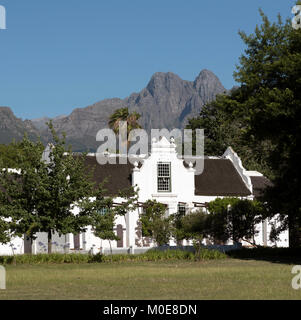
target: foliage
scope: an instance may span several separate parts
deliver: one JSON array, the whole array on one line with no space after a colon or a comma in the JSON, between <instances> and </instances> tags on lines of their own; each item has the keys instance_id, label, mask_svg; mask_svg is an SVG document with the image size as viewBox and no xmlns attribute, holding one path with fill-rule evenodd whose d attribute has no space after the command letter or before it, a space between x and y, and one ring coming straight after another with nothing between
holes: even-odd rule
<instances>
[{"instance_id":1,"label":"foliage","mask_svg":"<svg viewBox=\"0 0 301 320\"><path fill-rule=\"evenodd\" d=\"M11 171L6 167L5 162L0 160L0 184L1 188L0 197L0 218L10 222L8 225L11 233L9 234L22 237L25 233L30 238L34 238L35 233L39 231L40 221L36 213L36 204L40 196L40 191L44 188L43 178L47 175L46 166L41 161L41 150L43 147L40 142L31 142L25 135L23 139L18 145L19 150L15 155L15 161L18 165L18 171Z\"/></svg>"},{"instance_id":2,"label":"foliage","mask_svg":"<svg viewBox=\"0 0 301 320\"><path fill-rule=\"evenodd\" d=\"M95 263L118 262L129 262L158 261L188 260L195 260L195 254L191 252L182 250L167 250L163 251L152 249L144 253L140 254L116 254L111 257L106 255L99 254L93 255L69 253L71 254L62 254L56 253L48 254L26 255L16 255L16 264L72 264ZM224 259L227 257L224 253L214 250L202 249L200 259L203 260ZM12 256L0 256L0 264L6 265L15 263Z\"/></svg>"},{"instance_id":3,"label":"foliage","mask_svg":"<svg viewBox=\"0 0 301 320\"><path fill-rule=\"evenodd\" d=\"M209 234L213 239L220 241L225 242L231 239L235 242L242 240L255 244L254 239L255 235L259 232L256 229L256 225L261 222L266 212L263 204L255 200L243 200L235 198L224 198L222 199L218 198L208 204L208 209L210 213L208 216Z\"/></svg>"},{"instance_id":4,"label":"foliage","mask_svg":"<svg viewBox=\"0 0 301 320\"><path fill-rule=\"evenodd\" d=\"M104 196L105 192L104 186L104 182L91 194L91 198L84 199L81 203L81 211L89 216L89 224L92 228L92 230L96 236L102 239L111 240L118 240L118 239L113 230L115 217L113 206L113 198Z\"/></svg>"},{"instance_id":5,"label":"foliage","mask_svg":"<svg viewBox=\"0 0 301 320\"><path fill-rule=\"evenodd\" d=\"M224 113L218 108L220 103L224 103L224 101L228 98L224 95L220 95L216 97L216 101L213 101L207 104L202 108L200 113L198 117L189 119L187 129L196 129L201 128L205 130L205 151L204 149L206 155L222 155L228 146L233 145L235 137L239 137L239 126L228 119L227 114Z\"/></svg>"},{"instance_id":6,"label":"foliage","mask_svg":"<svg viewBox=\"0 0 301 320\"><path fill-rule=\"evenodd\" d=\"M29 255L31 254L17 255L15 256L15 260L16 264L57 264L68 263L73 264L88 263L92 261L92 256L85 254L65 254L54 253L50 254L45 254ZM5 265L6 264L13 264L13 256L0 256L0 263Z\"/></svg>"},{"instance_id":7,"label":"foliage","mask_svg":"<svg viewBox=\"0 0 301 320\"><path fill-rule=\"evenodd\" d=\"M166 206L163 204L156 201L149 200L145 203L144 212L140 216L140 220L142 224L142 235L144 236L153 238L158 245L163 245L168 243L170 239L171 235L171 225L172 217L166 217Z\"/></svg>"},{"instance_id":8,"label":"foliage","mask_svg":"<svg viewBox=\"0 0 301 320\"><path fill-rule=\"evenodd\" d=\"M141 116L140 114L134 111L135 112L130 113L128 109L129 108L120 108L122 109L118 109L110 116L109 121L109 126L115 133L116 134L120 134L119 130L121 125L123 126L121 131L122 131L126 132L126 136L122 134L120 135L119 144L119 149L126 147L129 148L130 144L129 137L131 130L137 129L141 129L141 125L138 122Z\"/></svg>"},{"instance_id":9,"label":"foliage","mask_svg":"<svg viewBox=\"0 0 301 320\"><path fill-rule=\"evenodd\" d=\"M72 154L71 149L66 147L65 136L61 138L57 135L50 121L49 126L52 133L54 144L48 145L42 156L41 152L42 146L40 142L31 142L26 136L18 145L21 151L16 154L16 163L18 163L18 172L9 172L0 159L0 187L6 192L0 192L0 242L8 242L13 234L21 237L25 234L30 239L35 239L36 232L46 232L48 236L48 252L51 253L52 247L52 235L57 232L61 235L70 233L77 234L86 230L87 226L91 225L96 235L103 239L118 240L113 230L114 223L117 216L124 216L129 212L135 209L135 205L137 194L132 188L120 191L119 196L125 200L118 206L114 205L111 197L105 196L105 190L102 183L96 187L92 181L93 168L85 168L85 154L76 156ZM100 210L106 208L106 215L99 214ZM75 214L74 209L77 205L79 212Z\"/></svg>"},{"instance_id":10,"label":"foliage","mask_svg":"<svg viewBox=\"0 0 301 320\"><path fill-rule=\"evenodd\" d=\"M23 141L17 142L13 141L13 142L7 145L0 145L0 158L2 161L2 166L5 168L18 168L20 164L20 153L23 153L24 143L24 138ZM44 147L42 143L38 141L35 144L35 146L38 150L41 156L44 149ZM27 137L26 134L25 137Z\"/></svg>"},{"instance_id":11,"label":"foliage","mask_svg":"<svg viewBox=\"0 0 301 320\"><path fill-rule=\"evenodd\" d=\"M125 189L120 191L119 196L124 200L119 204L115 204L112 197L105 196L106 189L105 191L104 185L108 181L104 181L93 193L92 197L83 201L82 200L81 209L84 214L86 211L89 216L89 225L91 225L94 235L100 239L112 241L113 240L119 240L114 231L115 219L119 216L124 216L128 213L134 211L137 207L137 197L138 195L134 188Z\"/></svg>"},{"instance_id":12,"label":"foliage","mask_svg":"<svg viewBox=\"0 0 301 320\"><path fill-rule=\"evenodd\" d=\"M208 227L207 225L208 217L204 211L200 210L199 211L193 212L186 215L181 219L181 228L184 238L188 240L193 240L194 247L196 251L196 256L199 260L200 259L201 249L201 245L203 240L208 234Z\"/></svg>"},{"instance_id":13,"label":"foliage","mask_svg":"<svg viewBox=\"0 0 301 320\"><path fill-rule=\"evenodd\" d=\"M201 210L200 210L193 212L186 215L182 218L182 228L184 232L186 240L187 239L200 239L200 241L207 236L207 224L206 222L207 214Z\"/></svg>"},{"instance_id":14,"label":"foliage","mask_svg":"<svg viewBox=\"0 0 301 320\"><path fill-rule=\"evenodd\" d=\"M129 113L129 112L128 108L122 108L117 110L110 116L109 121L109 127L113 129L115 133L119 133L119 125L121 121L123 121L127 122L128 130L129 131L140 128L142 127L138 124L138 120L142 116L136 112Z\"/></svg>"},{"instance_id":15,"label":"foliage","mask_svg":"<svg viewBox=\"0 0 301 320\"><path fill-rule=\"evenodd\" d=\"M10 223L7 221L6 221L5 217L1 217L0 215L0 243L4 244L8 243L11 239L10 227Z\"/></svg>"},{"instance_id":16,"label":"foliage","mask_svg":"<svg viewBox=\"0 0 301 320\"><path fill-rule=\"evenodd\" d=\"M171 225L171 229L172 235L175 239L177 243L179 243L186 238L186 235L183 229L183 226L182 219L185 215L185 214L181 212L177 212L177 213L171 215L171 221L172 221Z\"/></svg>"},{"instance_id":17,"label":"foliage","mask_svg":"<svg viewBox=\"0 0 301 320\"><path fill-rule=\"evenodd\" d=\"M209 103L203 107L198 117L189 119L186 128L194 130L197 129L204 129L205 137L205 142L204 149L205 155L209 155L222 156L226 149L230 146L238 153L247 169L252 170L259 171L271 178L273 174L267 163L267 158L269 153L273 148L271 141L267 139L260 142L256 141L253 137L246 137L246 129L247 125L243 115L234 115L228 112L227 106L229 105L234 109L237 103L236 98L239 91L237 88L232 90L229 95L217 95L216 100ZM193 148L195 151L195 137L193 134Z\"/></svg>"},{"instance_id":18,"label":"foliage","mask_svg":"<svg viewBox=\"0 0 301 320\"><path fill-rule=\"evenodd\" d=\"M227 252L227 256L232 258L245 259L252 259L272 261L280 262L290 262L296 264L301 262L301 248L286 248L264 247L259 247L257 248L244 248L240 250L235 250Z\"/></svg>"},{"instance_id":19,"label":"foliage","mask_svg":"<svg viewBox=\"0 0 301 320\"><path fill-rule=\"evenodd\" d=\"M247 121L247 132L249 136L253 136L258 142L269 139L275 147L269 154L268 163L274 173L273 186L267 190L265 200L270 204L270 212L280 212L282 219L282 224L279 230L290 227L290 246L301 246L301 200L300 196L301 188L301 171L300 167L301 157L300 147L301 142L301 30L294 30L289 19L284 25L279 15L277 23L271 23L265 15L261 12L263 22L261 26L256 27L254 34L247 35L243 32L239 33L247 47L245 53L240 59L240 63L235 74L236 80L241 83L240 100L238 107L230 109L229 112L244 114Z\"/></svg>"},{"instance_id":20,"label":"foliage","mask_svg":"<svg viewBox=\"0 0 301 320\"><path fill-rule=\"evenodd\" d=\"M70 233L77 233L83 231L88 224L89 212L85 210L76 215L73 212L75 205L81 206L81 201L85 199L91 195L93 191L93 185L84 165L84 156L79 156L75 157L65 145L65 138L59 138L56 134L51 123L48 124L53 136L54 145L48 147L48 155L46 151L41 159L41 144L29 141L26 135L20 145L22 150L17 155L19 173L11 173L7 170L2 171L0 177L0 184L5 191L0 193L0 217L6 217L10 219L10 228L15 235L22 236L25 234L29 239L34 239L37 232L47 232L48 236L48 252L51 253L51 242L53 232L58 232L60 235Z\"/></svg>"},{"instance_id":21,"label":"foliage","mask_svg":"<svg viewBox=\"0 0 301 320\"><path fill-rule=\"evenodd\" d=\"M147 261L169 260L195 260L195 253L183 250L166 250L162 251L159 249L153 249L149 250L140 256L145 257L149 260ZM219 251L215 250L202 249L201 251L200 258L201 260L222 259L227 258L225 254Z\"/></svg>"},{"instance_id":22,"label":"foliage","mask_svg":"<svg viewBox=\"0 0 301 320\"><path fill-rule=\"evenodd\" d=\"M240 58L240 62L234 75L235 80L241 85L227 95L220 96L213 102L205 107L198 118L190 120L189 124L190 128L204 128L207 142L205 138L205 152L221 155L226 146L231 145L236 152L240 155L247 169L260 171L269 177L273 183L272 187L267 188L264 201L269 204L271 217L280 211L281 217L281 225L278 229L278 233L290 227L290 246L301 246L301 170L300 166L301 158L301 60L301 29L293 29L289 18L284 24L279 14L278 21L271 23L261 10L262 24L256 27L254 33L249 35L241 31L239 33L246 47L244 54Z\"/></svg>"},{"instance_id":23,"label":"foliage","mask_svg":"<svg viewBox=\"0 0 301 320\"><path fill-rule=\"evenodd\" d=\"M173 217L173 223L175 230L173 230L173 234L177 235L182 239L193 240L194 246L198 255L201 251L203 238L206 238L224 243L230 240L237 242L243 240L254 244L253 238L257 234L256 225L267 215L265 206L261 203L257 201L243 200L236 198L218 198L208 204L208 214L201 210L190 213L180 218L175 215Z\"/></svg>"},{"instance_id":24,"label":"foliage","mask_svg":"<svg viewBox=\"0 0 301 320\"><path fill-rule=\"evenodd\" d=\"M65 135L61 138L57 135L51 122L48 125L51 131L53 137L54 145L50 147L48 158L40 161L46 164L47 173L43 178L43 186L38 188L41 193L36 202L36 212L40 219L39 232L48 232L48 252L51 253L51 243L52 235L55 231L61 234L73 233L76 234L85 230L89 220L89 211L80 210L76 216L73 211L76 205L81 208L82 201L86 199L92 194L93 190L94 184L91 180L92 171L88 174L84 164L85 154L78 156L73 155L70 147L66 148Z\"/></svg>"},{"instance_id":25,"label":"foliage","mask_svg":"<svg viewBox=\"0 0 301 320\"><path fill-rule=\"evenodd\" d=\"M1 157L0 159L0 171L1 169L0 176L0 245L1 243L5 244L8 243L11 239L11 224L9 220L9 215L3 208L1 200L2 200L4 193L4 187L2 183L2 178L6 173L2 171L4 170L4 166Z\"/></svg>"}]
</instances>

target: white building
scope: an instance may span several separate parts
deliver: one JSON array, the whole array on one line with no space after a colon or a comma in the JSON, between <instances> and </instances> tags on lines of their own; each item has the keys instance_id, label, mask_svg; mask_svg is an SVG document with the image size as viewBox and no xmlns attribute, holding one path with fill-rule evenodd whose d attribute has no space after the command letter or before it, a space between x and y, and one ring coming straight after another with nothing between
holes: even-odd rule
<instances>
[{"instance_id":1,"label":"white building","mask_svg":"<svg viewBox=\"0 0 301 320\"><path fill-rule=\"evenodd\" d=\"M254 200L270 181L258 172L245 170L238 155L229 147L222 157L204 157L204 172L196 176L193 163L196 159L192 157L187 164L176 152L176 145L164 137L157 141L153 141L150 155L144 155L136 156L134 165L130 164L119 164L119 155L108 155L108 157L116 157L116 164L98 165L95 154L88 155L86 159L87 166L95 166L94 178L96 182L102 182L104 178L109 178L109 182L106 186L109 196L115 196L114 202L120 203L124 200L117 196L119 191L124 188L137 185L139 189L139 202L143 203L150 199L166 204L167 208L167 214L172 214L180 210L188 212L195 210L204 204L214 200L219 197L236 197ZM128 249L137 252L146 247L155 246L151 239L143 238L139 221L139 216L142 212L142 207L129 213L124 217L117 217L115 225L115 231L120 240L111 242L112 247L116 251L124 252ZM54 245L52 250L60 252L86 252L92 249L93 253L109 251L110 243L94 236L89 226L87 231L79 235L70 234L62 237L55 235L53 239ZM12 253L12 246L16 254L47 252L47 235L40 233L33 244L19 238L15 239L8 245L0 245L0 255ZM267 220L257 226L258 234L255 239L257 245L288 247L288 231L281 233L279 242L273 243L268 239L272 224L277 223L274 217L272 220ZM170 245L176 244L171 240Z\"/></svg>"}]
</instances>

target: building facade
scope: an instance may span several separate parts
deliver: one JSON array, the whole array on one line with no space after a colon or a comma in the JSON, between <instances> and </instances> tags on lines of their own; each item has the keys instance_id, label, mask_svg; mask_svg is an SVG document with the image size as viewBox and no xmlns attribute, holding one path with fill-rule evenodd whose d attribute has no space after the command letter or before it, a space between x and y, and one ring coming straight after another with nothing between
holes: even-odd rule
<instances>
[{"instance_id":1,"label":"building facade","mask_svg":"<svg viewBox=\"0 0 301 320\"><path fill-rule=\"evenodd\" d=\"M261 192L270 182L259 172L245 170L238 155L229 147L222 157L207 157L203 159L204 169L201 174L196 175L194 165L197 158L193 157L185 160L178 156L174 142L163 137L159 140L153 140L150 154L146 155L132 156L131 163L120 164L120 155L112 154L107 154L108 160L114 158L115 165L109 163L102 165L98 164L94 153L86 156L86 167L95 166L94 179L96 183L102 182L105 178L109 179L106 188L109 196L114 196L114 203L120 203L124 200L118 196L119 190L132 186L140 188L138 194L140 204L150 200L156 200L166 205L168 215L173 214L179 211L187 214L218 198L229 197L235 197L252 200L259 196ZM138 216L142 213L143 208L139 208L134 211L128 213L123 217L118 217L115 222L115 231L120 240L111 242L95 237L90 227L83 233L76 235L70 234L60 237L56 234L53 238L53 252L108 252L111 247L117 252L138 252L155 245L152 239L142 237L141 227ZM47 234L40 233L32 244L21 238L16 238L8 245L0 245L0 255L9 254L35 253L42 253L47 252ZM272 219L268 219L257 225L258 234L254 239L257 245L288 247L288 231L281 233L278 242L270 242L269 235L273 225L277 223L277 215ZM175 241L171 240L169 245L175 245ZM74 208L74 214L78 214L78 209ZM248 242L242 244L247 246Z\"/></svg>"}]
</instances>

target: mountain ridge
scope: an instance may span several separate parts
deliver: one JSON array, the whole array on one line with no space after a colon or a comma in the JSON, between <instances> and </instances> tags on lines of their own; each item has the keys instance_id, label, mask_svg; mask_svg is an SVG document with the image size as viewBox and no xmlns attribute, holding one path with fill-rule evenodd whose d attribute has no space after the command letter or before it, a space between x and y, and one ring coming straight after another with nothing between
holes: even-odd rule
<instances>
[{"instance_id":1,"label":"mountain ridge","mask_svg":"<svg viewBox=\"0 0 301 320\"><path fill-rule=\"evenodd\" d=\"M4 144L12 142L13 140L18 141L22 139L25 133L27 134L29 138L33 140L37 140L40 133L35 127L30 120L23 120L15 116L11 108L4 106L0 106L0 144Z\"/></svg>"},{"instance_id":2,"label":"mountain ridge","mask_svg":"<svg viewBox=\"0 0 301 320\"><path fill-rule=\"evenodd\" d=\"M96 141L96 135L99 130L108 126L108 121L111 114L117 109L127 107L130 112L135 111L141 114L140 122L141 126L149 132L152 128L157 129L166 128L170 130L176 128L184 128L187 123L188 118L198 115L203 105L215 99L216 95L229 92L224 87L216 75L211 70L203 69L193 81L183 80L176 74L172 72L157 72L153 74L146 86L139 92L133 93L124 99L116 98L102 100L83 108L75 108L68 116L58 116L52 120L55 130L59 133L65 132L67 143L71 144L74 151L95 151L99 145ZM49 141L51 136L45 124L50 118L46 117L41 119L26 120L20 123L20 119L16 120L22 132L27 126L32 135L41 135L43 141ZM0 129L1 127L1 111L0 113ZM15 131L14 136L19 136Z\"/></svg>"}]
</instances>

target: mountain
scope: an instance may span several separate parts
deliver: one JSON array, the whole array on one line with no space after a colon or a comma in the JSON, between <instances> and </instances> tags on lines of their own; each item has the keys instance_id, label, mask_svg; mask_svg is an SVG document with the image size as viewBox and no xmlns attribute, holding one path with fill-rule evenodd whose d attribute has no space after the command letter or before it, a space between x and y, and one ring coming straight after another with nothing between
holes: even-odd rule
<instances>
[{"instance_id":1,"label":"mountain","mask_svg":"<svg viewBox=\"0 0 301 320\"><path fill-rule=\"evenodd\" d=\"M46 130L48 128L46 123L50 121L51 120L56 120L61 119L67 116L64 115L63 115L56 117L52 119L53 118L45 117L33 119L31 121L35 128L37 128L40 132Z\"/></svg>"},{"instance_id":2,"label":"mountain","mask_svg":"<svg viewBox=\"0 0 301 320\"><path fill-rule=\"evenodd\" d=\"M157 129L166 128L170 130L176 128L184 128L187 123L188 118L198 115L203 105L215 99L217 94L228 92L223 86L215 74L208 70L202 70L194 81L187 81L182 79L177 75L171 72L164 73L160 72L155 73L151 78L147 86L138 93L134 93L124 99L120 99L116 98L103 100L85 108L76 108L69 116L60 116L52 119L55 130L59 133L66 133L67 143L71 144L74 151L96 150L99 145L96 141L96 134L100 129L108 127L108 120L110 116L116 109L128 107L130 111L136 111L141 114L140 123L149 133L151 129ZM0 143L10 143L13 139L20 140L26 131L31 139L35 139L40 135L42 141L46 142L50 141L50 134L46 125L50 118L46 117L37 119L23 121L15 116L9 107L0 107Z\"/></svg>"},{"instance_id":3,"label":"mountain","mask_svg":"<svg viewBox=\"0 0 301 320\"><path fill-rule=\"evenodd\" d=\"M169 72L165 73L159 72L154 74L145 88L138 93L134 93L124 99L120 99L116 98L103 100L85 108L79 108L74 110L69 116L65 116L61 118L53 119L54 128L60 133L65 132L67 140L73 147L73 151L94 150L100 145L96 141L96 135L99 130L108 126L108 120L110 116L116 109L128 107L130 111L136 111L141 114L140 125L149 132L152 128L155 129L166 128L170 130L174 128L184 128L188 118L198 115L203 105L215 99L216 95L227 92L215 74L208 70L202 70L194 81L187 81L182 79L176 74ZM41 122L33 121L45 139L49 139L49 135L45 130L41 129Z\"/></svg>"},{"instance_id":4,"label":"mountain","mask_svg":"<svg viewBox=\"0 0 301 320\"><path fill-rule=\"evenodd\" d=\"M0 107L0 144L4 144L12 142L14 140L18 141L22 139L25 133L27 133L30 139L36 140L40 133L32 123L29 119L24 121L16 117L12 111L9 107Z\"/></svg>"}]
</instances>

